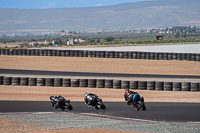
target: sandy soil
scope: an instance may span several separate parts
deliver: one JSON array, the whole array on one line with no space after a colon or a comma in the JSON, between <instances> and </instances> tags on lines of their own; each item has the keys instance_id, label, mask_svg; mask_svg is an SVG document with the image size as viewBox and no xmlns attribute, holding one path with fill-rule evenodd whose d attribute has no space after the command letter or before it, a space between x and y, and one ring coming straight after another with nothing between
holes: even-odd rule
<instances>
[{"instance_id":1,"label":"sandy soil","mask_svg":"<svg viewBox=\"0 0 200 133\"><path fill-rule=\"evenodd\" d=\"M41 87L33 86L29 87L25 86L1 86L0 89L0 100L24 100L45 101L49 101L49 96L54 95L52 96L60 95L64 96L66 99L70 99L72 101L83 101L84 97L84 92L89 92L97 94L99 97L103 99L103 101L124 101L124 96L123 98L124 90L122 89L117 89L97 88L82 88L62 87L45 87L47 86ZM165 91L159 91L139 90L133 90L136 91L145 98L145 102L200 102L200 92L185 92Z\"/></svg>"},{"instance_id":2,"label":"sandy soil","mask_svg":"<svg viewBox=\"0 0 200 133\"><path fill-rule=\"evenodd\" d=\"M105 72L122 73L126 73L163 74L178 74L189 75L191 74L196 75L200 75L200 62L184 61L176 61L174 60L170 61L146 60L122 59L89 58L63 57L25 56L0 56L0 68L26 69L45 70L71 71L94 72ZM0 86L0 100L49 100L49 95L58 95L60 94L72 100L78 101L83 99L83 93L86 91L95 93L102 97L104 101L124 101L123 96L124 90L100 88L75 88L53 87L38 87L16 86ZM177 92L155 91L148 91L136 90L145 97L145 101L150 102L188 102L188 98L190 102L200 102L200 92ZM114 94L112 97L108 94Z\"/></svg>"},{"instance_id":3,"label":"sandy soil","mask_svg":"<svg viewBox=\"0 0 200 133\"><path fill-rule=\"evenodd\" d=\"M200 62L174 61L175 60L169 61L143 60L123 59L115 59L93 58L57 57L46 57L10 56L0 56L0 68L23 69L48 70L71 71L94 72L103 72L124 73L159 74L171 74L196 75L200 75ZM0 100L37 100L48 101L50 95L61 95L72 101L83 101L83 94L85 91L95 93L99 95L99 97L103 99L103 101L124 101L123 95L125 91L121 89L93 88L79 88L55 87L19 86L6 86L0 85ZM59 133L69 132L74 133L79 133L94 132L98 133L102 132L117 133L129 133L125 131L116 130L98 129L75 129L53 130L44 129L44 127L37 127L41 130L36 132L33 126L33 123L24 123L19 120L15 119L10 119L0 118L1 132L9 133L12 132L21 132L38 133L42 132ZM180 92L158 91L136 90L145 98L145 102L200 102L200 92Z\"/></svg>"},{"instance_id":4,"label":"sandy soil","mask_svg":"<svg viewBox=\"0 0 200 133\"><path fill-rule=\"evenodd\" d=\"M121 73L129 73L152 74L172 74L195 75L200 75L200 62L190 61L186 61L164 60L145 60L127 59L123 59L97 58L93 58L63 57L55 57L33 56L30 57L26 56L0 56L0 68L7 68L24 69L47 70L70 71L96 72L100 72Z\"/></svg>"}]
</instances>

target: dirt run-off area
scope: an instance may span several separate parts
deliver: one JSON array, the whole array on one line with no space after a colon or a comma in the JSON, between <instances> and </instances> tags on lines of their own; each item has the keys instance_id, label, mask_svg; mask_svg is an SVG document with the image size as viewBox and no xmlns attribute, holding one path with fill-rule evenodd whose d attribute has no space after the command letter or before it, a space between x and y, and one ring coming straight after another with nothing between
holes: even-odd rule
<instances>
[{"instance_id":1,"label":"dirt run-off area","mask_svg":"<svg viewBox=\"0 0 200 133\"><path fill-rule=\"evenodd\" d=\"M55 57L33 56L8 56L2 55L0 58L0 68L17 69L47 70L62 71L94 72L115 73L124 73L147 74L162 74L185 75L200 75L200 62L186 61L177 61L173 60L169 61L159 60L145 60L123 59L90 58L66 57ZM49 101L49 96L54 95L61 95L68 99L72 101L83 101L84 96L83 94L85 91L95 93L101 98L105 101L125 101L123 96L125 90L121 89L95 88L83 88L79 87L77 88L67 87L27 86L10 86L0 85L0 100L24 100L45 101ZM28 123L24 122L19 119L7 118L0 118L1 132L10 133L20 132L35 133L50 133L62 133L66 132L77 133L83 133L92 132L99 133L103 132L116 133L127 133L131 131L116 130L102 129L70 129L52 130L48 130L47 127L38 126L36 131L33 123ZM200 102L200 92L160 91L138 90L134 90L144 96L145 102ZM13 75L16 76L32 76L30 75Z\"/></svg>"},{"instance_id":2,"label":"dirt run-off area","mask_svg":"<svg viewBox=\"0 0 200 133\"><path fill-rule=\"evenodd\" d=\"M0 68L19 69L47 70L64 71L94 72L119 73L126 73L149 74L157 74L190 75L200 75L200 62L188 61L182 61L170 60L172 61L164 60L146 60L124 59L95 58L62 57L28 56L0 56ZM118 89L96 88L87 88L47 87L43 87L11 86L0 86L0 100L49 100L49 95L58 95L60 94L72 100L77 101L83 100L83 95L84 91L96 93L105 101L124 101L123 94L125 90ZM190 92L158 91L149 91L135 90L145 97L145 102L200 102L200 92ZM108 94L115 94L111 95Z\"/></svg>"}]
</instances>

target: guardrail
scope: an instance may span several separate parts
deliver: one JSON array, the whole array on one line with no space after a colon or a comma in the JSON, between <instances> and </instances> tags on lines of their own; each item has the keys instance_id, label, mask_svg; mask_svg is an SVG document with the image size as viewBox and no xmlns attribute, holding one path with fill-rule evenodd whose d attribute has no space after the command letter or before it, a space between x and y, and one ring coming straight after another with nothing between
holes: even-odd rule
<instances>
[{"instance_id":1,"label":"guardrail","mask_svg":"<svg viewBox=\"0 0 200 133\"><path fill-rule=\"evenodd\" d=\"M19 86L17 85L26 86L43 86L62 87L79 87L98 88L107 88L122 89L131 88L129 89L148 90L167 91L195 91L199 92L200 90L200 84L197 82L178 82L158 81L137 81L129 80L131 81L125 80L105 79L79 79L71 78L73 79L67 78L44 78L24 77L12 77L0 76L0 85L8 85Z\"/></svg>"},{"instance_id":2,"label":"guardrail","mask_svg":"<svg viewBox=\"0 0 200 133\"><path fill-rule=\"evenodd\" d=\"M159 60L177 60L196 61L200 61L200 54L198 53L168 53L154 52L150 52L132 51L97 51L79 50L64 50L46 49L0 49L0 55L10 55L33 56L54 56L73 57L87 57L106 58L119 58L136 59L140 59Z\"/></svg>"}]
</instances>

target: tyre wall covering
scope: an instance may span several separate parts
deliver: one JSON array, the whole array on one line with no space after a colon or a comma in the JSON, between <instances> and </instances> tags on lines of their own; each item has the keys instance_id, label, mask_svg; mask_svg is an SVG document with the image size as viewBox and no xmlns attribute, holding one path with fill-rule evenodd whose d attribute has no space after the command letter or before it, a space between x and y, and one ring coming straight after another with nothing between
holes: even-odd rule
<instances>
[{"instance_id":1,"label":"tyre wall covering","mask_svg":"<svg viewBox=\"0 0 200 133\"><path fill-rule=\"evenodd\" d=\"M200 53L167 53L155 52L151 52L131 51L98 51L78 50L64 50L46 49L0 49L0 55L22 56L52 56L71 57L86 57L105 58L115 58L134 59L139 59L158 60L175 60L184 61L182 60L191 61L200 61Z\"/></svg>"},{"instance_id":2,"label":"tyre wall covering","mask_svg":"<svg viewBox=\"0 0 200 133\"><path fill-rule=\"evenodd\" d=\"M72 78L74 79L66 78L47 78L19 77L12 77L0 76L0 85L4 85L23 86L40 86L59 87L79 87L98 88L104 88L123 89L129 88L132 89L145 90L164 91L188 91L199 92L200 90L200 83L196 82L172 82L166 81L168 82L160 81L137 81L131 80L129 81L125 80L105 79L80 79Z\"/></svg>"}]
</instances>

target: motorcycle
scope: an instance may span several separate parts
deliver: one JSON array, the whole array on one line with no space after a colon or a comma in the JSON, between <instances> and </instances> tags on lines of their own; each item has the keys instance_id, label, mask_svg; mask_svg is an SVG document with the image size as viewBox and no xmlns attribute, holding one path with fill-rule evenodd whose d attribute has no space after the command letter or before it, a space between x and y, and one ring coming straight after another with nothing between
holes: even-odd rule
<instances>
[{"instance_id":1,"label":"motorcycle","mask_svg":"<svg viewBox=\"0 0 200 133\"><path fill-rule=\"evenodd\" d=\"M144 98L140 96L137 92L129 91L131 90L127 89L125 91L124 97L126 102L127 101L128 101L127 104L128 105L130 106L131 105L136 108L137 111L141 110L145 111L146 109L145 103L144 102Z\"/></svg>"},{"instance_id":2,"label":"motorcycle","mask_svg":"<svg viewBox=\"0 0 200 133\"><path fill-rule=\"evenodd\" d=\"M145 111L146 109L145 103L144 102L144 98L143 97L139 97L139 100L135 101L131 101L130 104L131 105L136 108L137 111L141 110ZM138 95L140 94L136 94L134 95ZM136 103L135 104L135 102L136 102Z\"/></svg>"},{"instance_id":3,"label":"motorcycle","mask_svg":"<svg viewBox=\"0 0 200 133\"><path fill-rule=\"evenodd\" d=\"M50 96L51 104L51 106L55 108L56 109L60 108L60 109L64 111L66 109L72 110L73 108L71 104L70 105L70 100L66 100L64 97L60 96L56 97L58 96L53 97L55 96Z\"/></svg>"},{"instance_id":4,"label":"motorcycle","mask_svg":"<svg viewBox=\"0 0 200 133\"><path fill-rule=\"evenodd\" d=\"M91 101L90 105L88 102L85 103L89 106L95 107L96 110L102 109L103 111L104 109L105 111L106 107L102 101L102 99L101 99L96 95L95 95L91 97L90 96L86 96L85 101L90 101Z\"/></svg>"}]
</instances>

